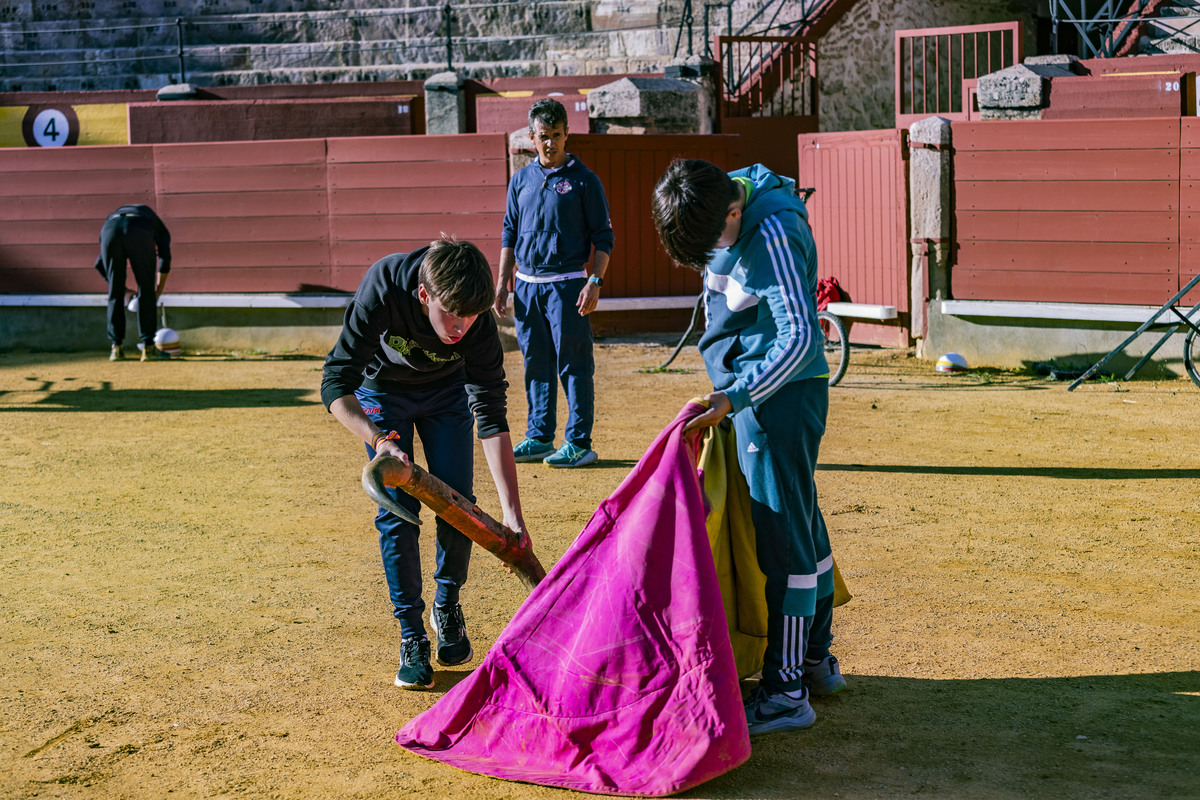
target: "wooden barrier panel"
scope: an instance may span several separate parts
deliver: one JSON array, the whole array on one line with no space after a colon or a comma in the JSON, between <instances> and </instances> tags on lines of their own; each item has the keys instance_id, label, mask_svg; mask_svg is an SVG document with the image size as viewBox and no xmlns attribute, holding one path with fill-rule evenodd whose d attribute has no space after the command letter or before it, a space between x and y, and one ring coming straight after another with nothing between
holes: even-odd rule
<instances>
[{"instance_id":1,"label":"wooden barrier panel","mask_svg":"<svg viewBox=\"0 0 1200 800\"><path fill-rule=\"evenodd\" d=\"M701 283L698 272L672 264L659 243L650 210L653 187L672 160L677 157L698 158L710 161L729 171L741 167L738 137L702 135L572 135L567 148L595 173L604 185L616 240L611 268L605 275L604 297L675 297L699 294Z\"/></svg>"},{"instance_id":2,"label":"wooden barrier panel","mask_svg":"<svg viewBox=\"0 0 1200 800\"><path fill-rule=\"evenodd\" d=\"M92 268L99 251L99 232L107 215L124 203L155 203L155 182L153 152L150 147L107 146L101 147L38 149L0 149L0 291L11 293L69 292L76 293L107 292L105 281Z\"/></svg>"},{"instance_id":3,"label":"wooden barrier panel","mask_svg":"<svg viewBox=\"0 0 1200 800\"><path fill-rule=\"evenodd\" d=\"M998 121L955 124L953 131L957 253L951 276L951 296L958 299L1161 305L1180 287L1181 243L1181 127L1179 118L1126 120Z\"/></svg>"},{"instance_id":4,"label":"wooden barrier panel","mask_svg":"<svg viewBox=\"0 0 1200 800\"><path fill-rule=\"evenodd\" d=\"M501 227L507 182L507 138L501 133L408 137L328 139L328 175L329 225L332 265L331 283L334 288L353 292L369 265L390 253L409 251L429 243L443 232L476 243L496 268L499 261Z\"/></svg>"},{"instance_id":5,"label":"wooden barrier panel","mask_svg":"<svg viewBox=\"0 0 1200 800\"><path fill-rule=\"evenodd\" d=\"M899 313L897 325L875 325L856 321L848 332L853 342L892 345L908 345L909 277L906 161L903 157L905 131L879 130L841 133L807 134L799 138L800 186L817 188L808 203L821 277L834 277L853 302L896 307Z\"/></svg>"},{"instance_id":6,"label":"wooden barrier panel","mask_svg":"<svg viewBox=\"0 0 1200 800\"><path fill-rule=\"evenodd\" d=\"M329 291L331 281L326 196L325 139L154 145L158 201L157 210L172 232L173 271L168 287L174 292L210 291L216 285L223 291L257 292L272 291Z\"/></svg>"}]
</instances>

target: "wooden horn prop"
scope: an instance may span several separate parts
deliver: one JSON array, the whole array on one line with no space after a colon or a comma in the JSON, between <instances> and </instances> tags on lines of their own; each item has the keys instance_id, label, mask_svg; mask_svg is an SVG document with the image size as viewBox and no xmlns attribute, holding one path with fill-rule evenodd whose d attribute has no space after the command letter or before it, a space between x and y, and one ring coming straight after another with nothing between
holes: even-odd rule
<instances>
[{"instance_id":1,"label":"wooden horn prop","mask_svg":"<svg viewBox=\"0 0 1200 800\"><path fill-rule=\"evenodd\" d=\"M412 522L413 515L394 501L383 487L390 486L400 489L415 498L473 541L508 565L530 592L545 576L545 571L534 553L529 535L523 537L491 517L440 480L415 464L407 464L395 457L378 455L364 467L362 482L365 491L379 506Z\"/></svg>"}]
</instances>

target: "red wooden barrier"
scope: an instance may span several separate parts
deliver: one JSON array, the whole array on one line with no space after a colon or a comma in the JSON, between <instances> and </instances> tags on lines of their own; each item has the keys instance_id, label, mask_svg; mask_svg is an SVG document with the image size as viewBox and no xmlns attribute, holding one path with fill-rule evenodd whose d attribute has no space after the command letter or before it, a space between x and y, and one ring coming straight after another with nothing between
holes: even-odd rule
<instances>
[{"instance_id":1,"label":"red wooden barrier","mask_svg":"<svg viewBox=\"0 0 1200 800\"><path fill-rule=\"evenodd\" d=\"M1181 205L1196 203L1194 189L1181 183L1181 139L1179 118L1093 121L1024 121L961 123L954 125L954 171L958 252L952 272L952 296L963 299L1162 305L1181 285ZM1184 283L1196 270L1184 265Z\"/></svg>"},{"instance_id":2,"label":"red wooden barrier","mask_svg":"<svg viewBox=\"0 0 1200 800\"><path fill-rule=\"evenodd\" d=\"M906 161L903 156L905 130L878 130L804 135L799 140L800 186L817 188L808 203L811 224L816 242L821 277L835 277L853 302L897 307L900 326L878 325L855 321L849 333L853 342L893 345L908 345L909 276Z\"/></svg>"},{"instance_id":3,"label":"red wooden barrier","mask_svg":"<svg viewBox=\"0 0 1200 800\"><path fill-rule=\"evenodd\" d=\"M612 266L605 278L604 297L678 297L698 294L701 287L698 272L672 264L658 241L650 209L653 187L670 162L677 157L706 159L729 171L745 165L739 160L739 141L737 136L666 135L606 135L571 136L567 147L598 175L605 188L616 238Z\"/></svg>"}]
</instances>

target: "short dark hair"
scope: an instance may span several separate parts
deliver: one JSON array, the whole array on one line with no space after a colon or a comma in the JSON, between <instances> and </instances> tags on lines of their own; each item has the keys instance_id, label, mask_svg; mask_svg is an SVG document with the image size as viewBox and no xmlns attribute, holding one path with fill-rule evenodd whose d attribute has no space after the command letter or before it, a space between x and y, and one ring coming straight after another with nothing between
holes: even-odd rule
<instances>
[{"instance_id":1,"label":"short dark hair","mask_svg":"<svg viewBox=\"0 0 1200 800\"><path fill-rule=\"evenodd\" d=\"M432 297L440 302L450 314L461 317L479 316L489 309L495 301L496 291L492 270L486 258L474 244L443 233L439 239L431 242L419 269L418 279Z\"/></svg>"},{"instance_id":2,"label":"short dark hair","mask_svg":"<svg viewBox=\"0 0 1200 800\"><path fill-rule=\"evenodd\" d=\"M543 98L534 102L531 106L528 113L528 125L531 132L536 121L540 121L548 128L552 128L560 123L564 128L568 127L567 113L565 107L558 101L551 98Z\"/></svg>"},{"instance_id":3,"label":"short dark hair","mask_svg":"<svg viewBox=\"0 0 1200 800\"><path fill-rule=\"evenodd\" d=\"M707 161L696 159L676 159L668 167L655 186L652 201L652 213L659 238L668 254L676 262L702 272L723 231L731 202L737 199L739 187L722 169Z\"/></svg>"}]
</instances>

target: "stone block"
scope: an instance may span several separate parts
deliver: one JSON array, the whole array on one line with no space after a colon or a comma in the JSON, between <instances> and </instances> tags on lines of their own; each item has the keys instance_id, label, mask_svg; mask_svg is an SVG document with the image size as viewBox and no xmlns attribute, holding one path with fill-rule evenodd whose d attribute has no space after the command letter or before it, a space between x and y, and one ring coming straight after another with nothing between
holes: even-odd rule
<instances>
[{"instance_id":1,"label":"stone block","mask_svg":"<svg viewBox=\"0 0 1200 800\"><path fill-rule=\"evenodd\" d=\"M588 95L589 119L593 133L698 133L701 128L702 108L700 87L688 81L659 78L623 78L615 82L592 90Z\"/></svg>"},{"instance_id":2,"label":"stone block","mask_svg":"<svg viewBox=\"0 0 1200 800\"><path fill-rule=\"evenodd\" d=\"M424 83L425 94L426 134L454 134L466 132L466 100L461 76L454 72L442 72L431 76Z\"/></svg>"}]
</instances>

